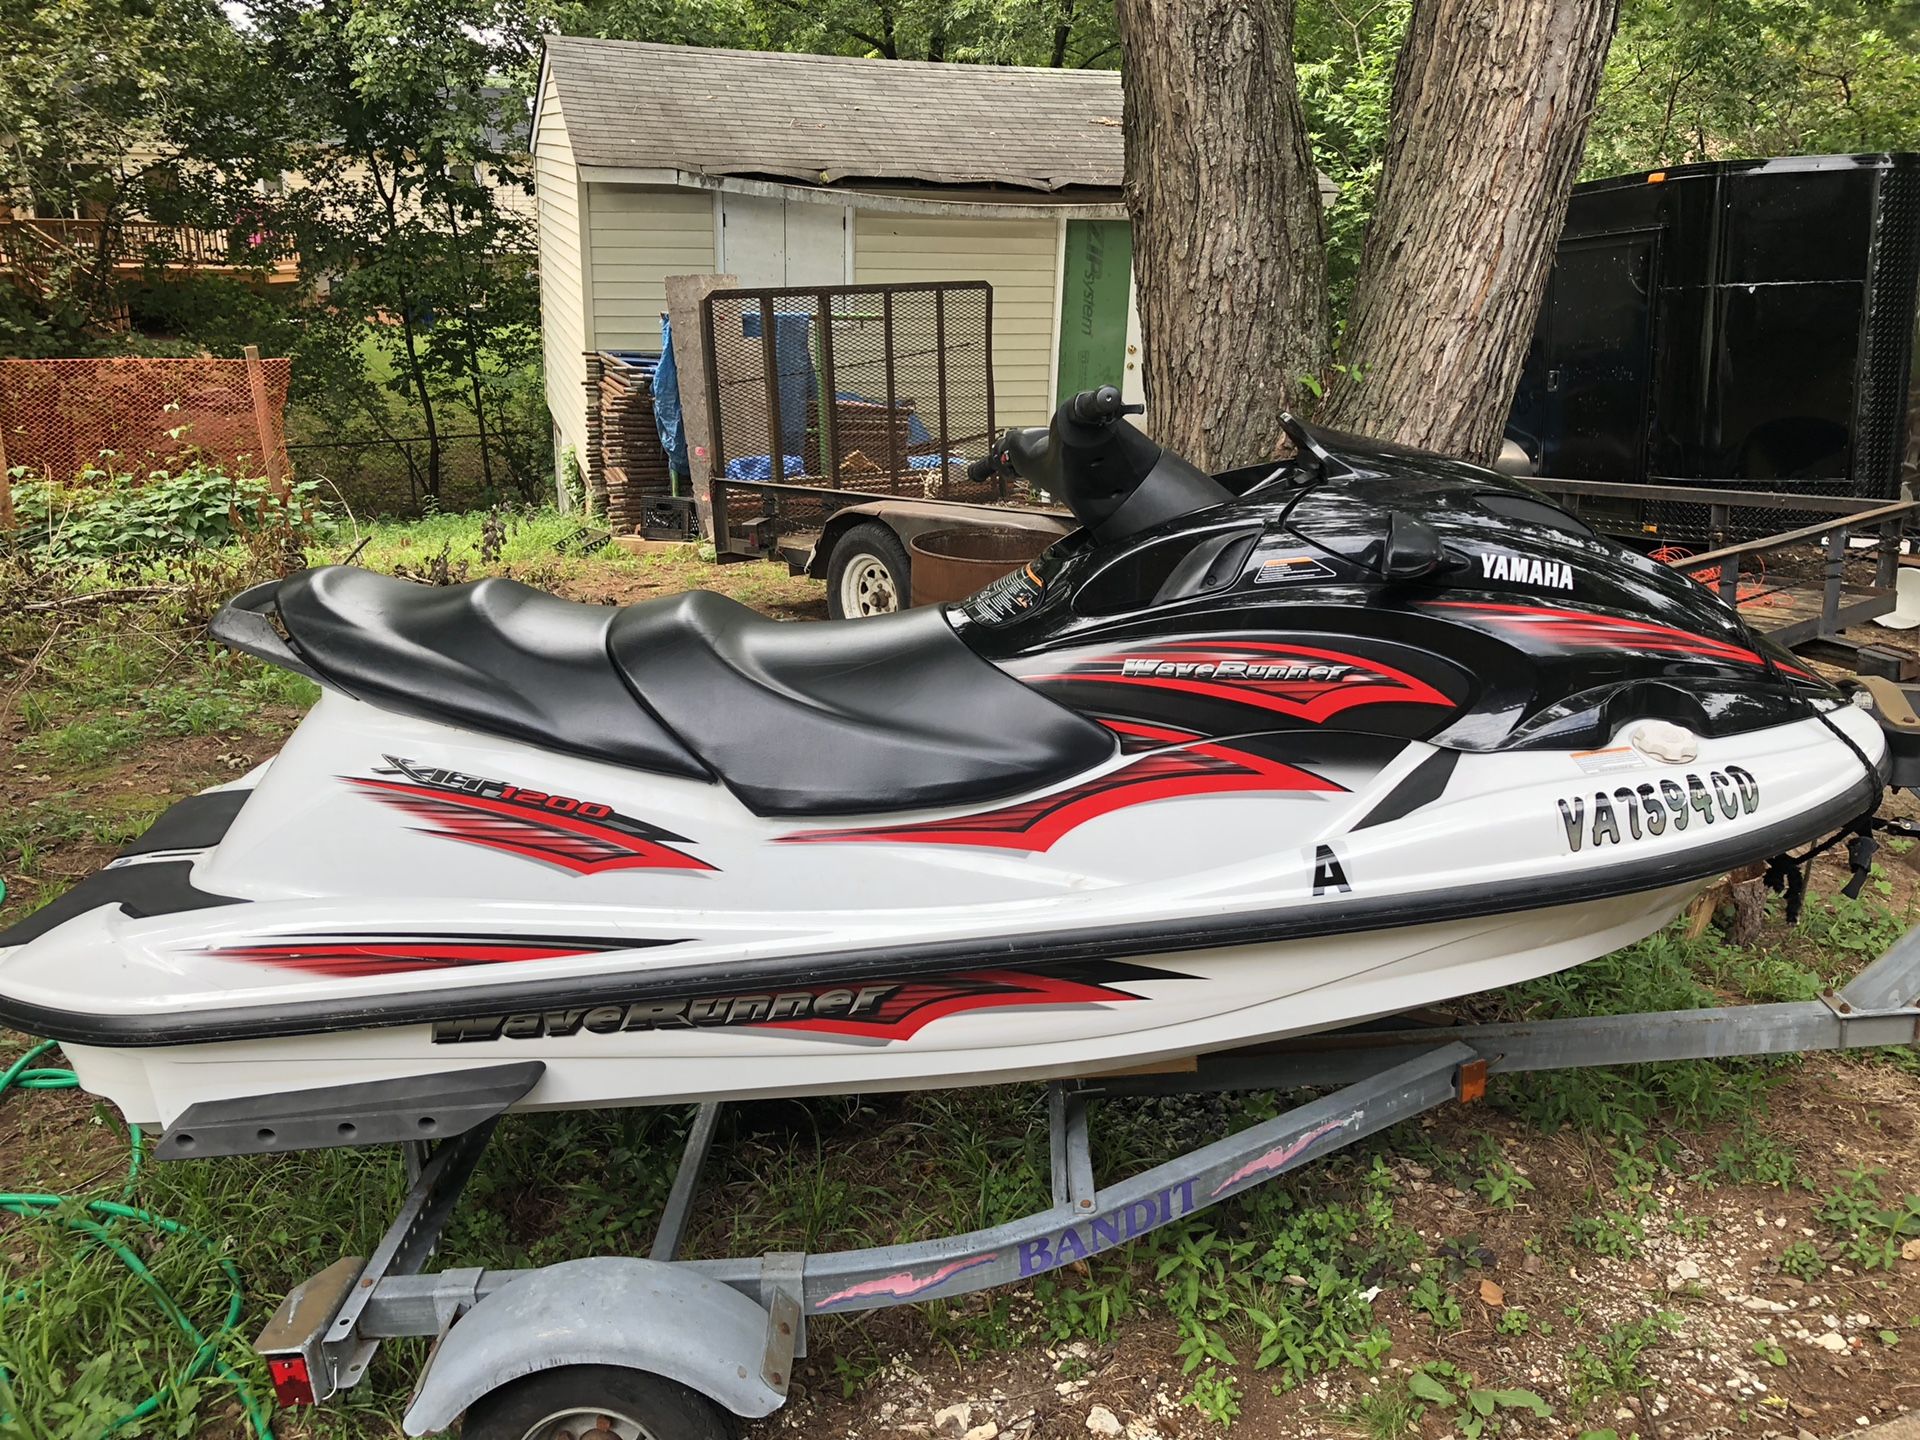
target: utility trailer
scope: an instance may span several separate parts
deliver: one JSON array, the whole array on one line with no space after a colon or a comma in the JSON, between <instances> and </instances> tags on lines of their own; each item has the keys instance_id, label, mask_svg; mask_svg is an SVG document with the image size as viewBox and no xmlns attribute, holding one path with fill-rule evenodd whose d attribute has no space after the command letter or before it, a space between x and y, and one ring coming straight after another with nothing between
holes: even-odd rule
<instances>
[{"instance_id":1,"label":"utility trailer","mask_svg":"<svg viewBox=\"0 0 1920 1440\"><path fill-rule=\"evenodd\" d=\"M987 454L1001 426L993 380L993 294L985 281L714 290L698 301L697 381L703 397L704 433L695 439L708 479L699 506L685 505L689 533L698 508L719 560L784 559L793 572L825 580L833 618L869 615L963 597L1032 557L1071 526L1063 512L1044 510L1004 477L972 479L967 465Z\"/></svg>"},{"instance_id":2,"label":"utility trailer","mask_svg":"<svg viewBox=\"0 0 1920 1440\"><path fill-rule=\"evenodd\" d=\"M715 515L733 516L725 549L715 540L719 560L782 559L794 575L807 575L826 582L830 618L855 618L962 599L1037 555L1076 524L1066 510L899 497L856 490L773 482L745 482L715 479L711 485ZM739 518L749 506L758 511L759 521L742 524Z\"/></svg>"},{"instance_id":3,"label":"utility trailer","mask_svg":"<svg viewBox=\"0 0 1920 1440\"><path fill-rule=\"evenodd\" d=\"M492 1104L459 1117L469 1127L432 1147L408 1143L414 1180L396 1218L367 1258L344 1257L290 1293L258 1340L282 1406L318 1404L359 1383L384 1340L417 1335L434 1341L400 1425L409 1436L437 1432L461 1420L464 1440L558 1440L560 1434L722 1440L735 1417L760 1420L784 1405L812 1318L942 1299L1030 1279L1126 1243L1440 1105L1480 1100L1490 1075L1651 1062L1920 1044L1920 926L1838 991L1812 1001L1520 1023L1442 1025L1393 1022L1195 1059L1184 1068L1059 1082L1048 1089L1052 1206L986 1230L855 1251L686 1258L684 1243L721 1111L718 1102L699 1105L648 1256L587 1257L530 1270L427 1269L437 1243L502 1114L538 1080L539 1063L497 1067ZM1094 1172L1088 1126L1093 1103L1109 1097L1308 1088L1329 1090L1294 1109L1127 1178L1102 1183ZM324 1110L324 1091L305 1097Z\"/></svg>"}]
</instances>

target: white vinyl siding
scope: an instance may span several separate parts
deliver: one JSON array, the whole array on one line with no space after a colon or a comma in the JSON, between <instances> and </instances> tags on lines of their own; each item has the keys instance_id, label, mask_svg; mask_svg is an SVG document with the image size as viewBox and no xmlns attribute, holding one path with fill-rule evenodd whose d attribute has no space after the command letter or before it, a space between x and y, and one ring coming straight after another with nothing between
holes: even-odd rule
<instances>
[{"instance_id":1,"label":"white vinyl siding","mask_svg":"<svg viewBox=\"0 0 1920 1440\"><path fill-rule=\"evenodd\" d=\"M702 192L595 183L590 186L589 232L592 286L592 327L596 349L659 351L661 315L666 309L664 282L666 276L713 273L715 253L712 196Z\"/></svg>"},{"instance_id":2,"label":"white vinyl siding","mask_svg":"<svg viewBox=\"0 0 1920 1440\"><path fill-rule=\"evenodd\" d=\"M951 218L856 211L855 283L915 283L946 280L985 280L993 286L994 377L997 425L1044 424L1053 408L1049 385L1054 350L1058 229L1051 216L1028 220Z\"/></svg>"},{"instance_id":3,"label":"white vinyl siding","mask_svg":"<svg viewBox=\"0 0 1920 1440\"><path fill-rule=\"evenodd\" d=\"M544 83L533 146L539 250L539 273L546 389L549 408L564 445L572 446L586 464L586 412L584 352L592 345L584 304L582 191L557 92L549 76Z\"/></svg>"}]
</instances>

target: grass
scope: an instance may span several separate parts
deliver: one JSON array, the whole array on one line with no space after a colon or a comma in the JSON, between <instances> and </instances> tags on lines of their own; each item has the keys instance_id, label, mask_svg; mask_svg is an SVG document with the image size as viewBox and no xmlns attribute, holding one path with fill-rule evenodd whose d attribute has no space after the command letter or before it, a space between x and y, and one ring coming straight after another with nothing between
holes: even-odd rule
<instances>
[{"instance_id":1,"label":"grass","mask_svg":"<svg viewBox=\"0 0 1920 1440\"><path fill-rule=\"evenodd\" d=\"M1811 1280L1834 1262L1884 1276L1920 1217L1898 1176L1826 1173L1779 1131L1766 1102L1796 1063L1731 1060L1497 1079L1488 1134L1402 1126L1146 1239L1020 1289L927 1307L915 1324L925 1344L968 1364L1045 1344L1159 1336L1189 1427L1223 1426L1334 1376L1378 1381L1346 1416L1361 1434L1402 1435L1423 1424L1474 1434L1526 1428L1546 1401L1457 1352L1487 1334L1516 1347L1553 1335L1566 1364L1554 1399L1574 1418L1645 1390L1674 1323L1650 1295L1633 1319L1543 1305L1482 1313L1483 1226L1520 1227L1553 1269L1616 1263L1653 1247L1655 1194L1684 1186L1695 1211L1721 1186L1760 1186L1815 1207L1819 1233L1770 1257L1781 1273ZM56 637L0 615L0 652L38 658L0 722L13 744L0 814L0 868L28 902L43 900L146 826L173 795L231 774L228 749L268 754L314 696L308 683L208 645L192 627L245 561L214 556L187 596L148 607L78 612ZM1044 1097L1035 1087L735 1106L726 1120L692 1238L694 1253L837 1248L931 1237L1017 1218L1049 1203ZM596 1253L643 1253L686 1129L680 1112L631 1110L516 1117L503 1124L442 1247L439 1264L514 1268ZM88 1436L179 1367L192 1345L161 1322L139 1281L51 1221L0 1230L0 1296L14 1295L0 1330L10 1436ZM215 1238L249 1287L242 1334L251 1335L284 1291L344 1252L366 1253L405 1187L399 1158L381 1150L156 1165L140 1178L137 1201ZM1473 1003L1488 1018L1539 1018L1815 996L1879 950L1908 920L1883 875L1860 901L1814 898L1802 928L1745 951L1676 928L1578 969ZM638 557L602 545L571 516L499 513L338 530L316 537L310 559L339 559L365 538L360 563L415 574L509 574L583 598L634 599L716 579L743 600L785 613L818 613L819 588L766 565L715 571L690 552ZM78 1099L0 1099L0 1149L9 1181L115 1194L125 1136ZM1100 1175L1126 1174L1277 1112L1284 1100L1261 1096L1105 1101L1093 1132ZM367 1383L298 1425L303 1437L388 1435L424 1350L412 1342L388 1344ZM868 1322L839 1319L816 1324L810 1384L858 1395L902 1342ZM224 1304L219 1268L197 1246L152 1244L145 1257L190 1313L209 1318ZM237 1433L232 1387L210 1380L168 1395L145 1434ZM1521 1140L1573 1136L1588 1163L1577 1186L1549 1173ZM1478 1208L1473 1223L1436 1219L1434 1189L1410 1189L1416 1165ZM264 1371L236 1339L222 1353L264 1389ZM25 1129L4 1139L15 1106ZM19 683L0 672L0 702ZM20 1049L0 1035L0 1063Z\"/></svg>"}]
</instances>

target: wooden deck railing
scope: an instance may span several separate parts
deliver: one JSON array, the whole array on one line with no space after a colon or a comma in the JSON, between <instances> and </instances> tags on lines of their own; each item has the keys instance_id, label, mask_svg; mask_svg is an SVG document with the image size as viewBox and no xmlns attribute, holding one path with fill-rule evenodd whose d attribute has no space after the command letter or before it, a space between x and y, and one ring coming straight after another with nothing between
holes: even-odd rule
<instances>
[{"instance_id":1,"label":"wooden deck railing","mask_svg":"<svg viewBox=\"0 0 1920 1440\"><path fill-rule=\"evenodd\" d=\"M29 276L65 259L95 265L104 257L114 269L139 268L152 261L166 268L265 270L269 282L280 283L297 278L298 258L288 242L270 232L240 227L230 231L150 222L28 218L0 221L0 268Z\"/></svg>"}]
</instances>

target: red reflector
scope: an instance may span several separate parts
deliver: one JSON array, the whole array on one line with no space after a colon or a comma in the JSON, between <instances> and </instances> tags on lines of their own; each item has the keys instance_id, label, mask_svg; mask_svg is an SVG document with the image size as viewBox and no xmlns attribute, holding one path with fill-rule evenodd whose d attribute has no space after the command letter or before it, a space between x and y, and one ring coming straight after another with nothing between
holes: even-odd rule
<instances>
[{"instance_id":1,"label":"red reflector","mask_svg":"<svg viewBox=\"0 0 1920 1440\"><path fill-rule=\"evenodd\" d=\"M1459 1067L1457 1079L1458 1098L1463 1103L1469 1104L1478 1102L1485 1097L1489 1064L1485 1059L1477 1058L1464 1063Z\"/></svg>"},{"instance_id":2,"label":"red reflector","mask_svg":"<svg viewBox=\"0 0 1920 1440\"><path fill-rule=\"evenodd\" d=\"M279 1407L286 1408L313 1406L315 1398L305 1356L295 1356L276 1357L269 1359L269 1368Z\"/></svg>"}]
</instances>

